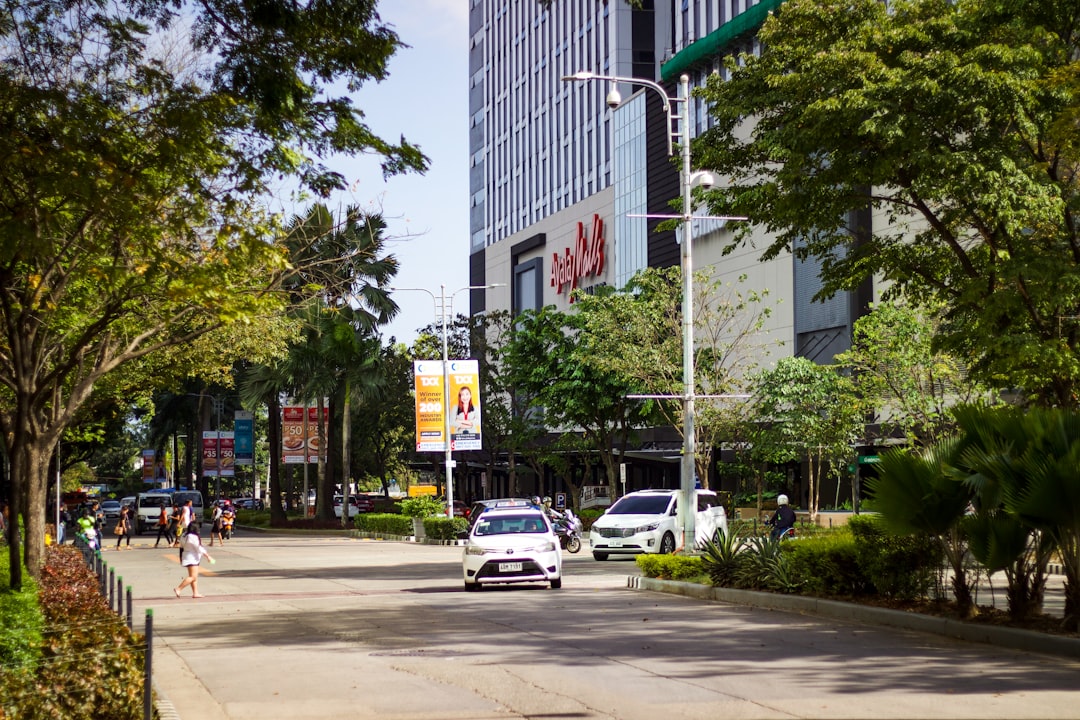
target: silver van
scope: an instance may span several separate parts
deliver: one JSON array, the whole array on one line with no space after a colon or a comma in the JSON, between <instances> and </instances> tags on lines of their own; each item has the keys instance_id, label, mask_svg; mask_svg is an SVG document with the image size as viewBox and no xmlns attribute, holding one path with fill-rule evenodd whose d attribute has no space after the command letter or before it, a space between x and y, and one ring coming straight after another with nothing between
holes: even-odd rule
<instances>
[{"instance_id":1,"label":"silver van","mask_svg":"<svg viewBox=\"0 0 1080 720\"><path fill-rule=\"evenodd\" d=\"M183 507L188 500L192 500L192 505L194 520L202 525L204 518L204 508L203 497L200 491L194 490L178 490L172 493L174 504L179 507Z\"/></svg>"}]
</instances>

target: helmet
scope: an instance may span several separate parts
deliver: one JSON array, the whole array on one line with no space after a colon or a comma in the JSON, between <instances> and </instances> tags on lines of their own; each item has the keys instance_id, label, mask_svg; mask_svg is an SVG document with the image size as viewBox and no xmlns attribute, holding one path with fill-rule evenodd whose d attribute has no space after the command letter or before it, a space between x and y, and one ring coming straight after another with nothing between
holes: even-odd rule
<instances>
[{"instance_id":1,"label":"helmet","mask_svg":"<svg viewBox=\"0 0 1080 720\"><path fill-rule=\"evenodd\" d=\"M544 505L545 504L551 505L552 500L550 496L544 496L543 501Z\"/></svg>"},{"instance_id":2,"label":"helmet","mask_svg":"<svg viewBox=\"0 0 1080 720\"><path fill-rule=\"evenodd\" d=\"M541 498L538 496L534 496L531 501L534 505L538 505L542 504L541 502Z\"/></svg>"},{"instance_id":3,"label":"helmet","mask_svg":"<svg viewBox=\"0 0 1080 720\"><path fill-rule=\"evenodd\" d=\"M778 506L789 505L789 499L787 495L782 494L777 497L777 502Z\"/></svg>"}]
</instances>

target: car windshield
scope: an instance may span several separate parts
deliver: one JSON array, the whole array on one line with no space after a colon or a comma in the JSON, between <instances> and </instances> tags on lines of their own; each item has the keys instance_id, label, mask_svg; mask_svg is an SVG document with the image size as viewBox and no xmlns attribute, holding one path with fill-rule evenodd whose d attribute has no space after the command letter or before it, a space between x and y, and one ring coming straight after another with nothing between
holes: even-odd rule
<instances>
[{"instance_id":1,"label":"car windshield","mask_svg":"<svg viewBox=\"0 0 1080 720\"><path fill-rule=\"evenodd\" d=\"M666 513L671 497L667 495L629 495L619 499L605 514L650 515L658 515Z\"/></svg>"},{"instance_id":2,"label":"car windshield","mask_svg":"<svg viewBox=\"0 0 1080 720\"><path fill-rule=\"evenodd\" d=\"M527 533L543 533L547 531L544 521L540 516L533 514L526 515L501 515L497 517L482 517L478 522L474 531L474 535L481 536Z\"/></svg>"}]
</instances>

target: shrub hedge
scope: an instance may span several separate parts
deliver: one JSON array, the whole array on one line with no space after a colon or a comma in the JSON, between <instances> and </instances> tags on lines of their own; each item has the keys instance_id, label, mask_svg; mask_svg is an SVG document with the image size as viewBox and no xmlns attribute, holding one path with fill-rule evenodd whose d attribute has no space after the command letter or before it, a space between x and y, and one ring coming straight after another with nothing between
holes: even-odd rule
<instances>
[{"instance_id":1,"label":"shrub hedge","mask_svg":"<svg viewBox=\"0 0 1080 720\"><path fill-rule=\"evenodd\" d=\"M423 523L426 536L431 539L440 540L453 540L462 536L468 530L468 523L466 519L458 517L451 518L445 517L429 517L424 519Z\"/></svg>"},{"instance_id":2,"label":"shrub hedge","mask_svg":"<svg viewBox=\"0 0 1080 720\"><path fill-rule=\"evenodd\" d=\"M379 533L384 533L388 535L408 536L413 534L412 518L404 515L393 513L359 513L354 518L354 525L360 532Z\"/></svg>"},{"instance_id":3,"label":"shrub hedge","mask_svg":"<svg viewBox=\"0 0 1080 720\"><path fill-rule=\"evenodd\" d=\"M645 576L681 581L701 579L705 576L705 570L700 557L692 556L649 554L641 554L636 556L635 560Z\"/></svg>"},{"instance_id":4,"label":"shrub hedge","mask_svg":"<svg viewBox=\"0 0 1080 720\"><path fill-rule=\"evenodd\" d=\"M875 516L860 515L850 518L848 523L855 541L855 552L857 563L874 587L877 594L896 599L915 599L925 597L936 584L937 575L943 559L940 544L931 536L898 536L887 532Z\"/></svg>"},{"instance_id":5,"label":"shrub hedge","mask_svg":"<svg viewBox=\"0 0 1080 720\"><path fill-rule=\"evenodd\" d=\"M25 720L60 718L75 720L137 720L142 717L143 678L145 655L145 638L128 630L125 622L111 610L99 591L97 578L87 566L80 552L72 546L51 546L46 549L46 561L38 587L38 600L45 623L42 633L41 657L35 668L4 674L0 688L0 707L5 715Z\"/></svg>"},{"instance_id":6,"label":"shrub hedge","mask_svg":"<svg viewBox=\"0 0 1080 720\"><path fill-rule=\"evenodd\" d=\"M876 594L897 599L923 598L934 588L942 559L939 545L932 538L894 536L885 532L873 517L860 516L851 519L846 527L797 537L794 541L777 542L759 535L743 535L748 529L742 520L729 525L731 532L719 543L706 543L700 558L702 572L707 575L714 586L775 591L829 597L847 597ZM673 556L640 555L637 560L645 576L673 578L689 558Z\"/></svg>"}]
</instances>

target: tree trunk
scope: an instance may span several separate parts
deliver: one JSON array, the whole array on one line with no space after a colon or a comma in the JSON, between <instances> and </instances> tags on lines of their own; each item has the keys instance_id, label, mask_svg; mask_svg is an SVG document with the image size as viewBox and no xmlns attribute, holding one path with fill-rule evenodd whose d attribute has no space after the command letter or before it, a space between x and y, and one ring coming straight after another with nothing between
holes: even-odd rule
<instances>
[{"instance_id":1,"label":"tree trunk","mask_svg":"<svg viewBox=\"0 0 1080 720\"><path fill-rule=\"evenodd\" d=\"M329 450L329 439L327 435L327 423L323 423L324 408L327 408L321 395L317 402L316 427L316 435L318 442L316 485L317 489L315 516L321 520L331 521L335 519L333 509L333 476L327 472L326 458ZM334 421L335 396L331 395L328 409L326 413L330 418L330 422Z\"/></svg>"},{"instance_id":2,"label":"tree trunk","mask_svg":"<svg viewBox=\"0 0 1080 720\"><path fill-rule=\"evenodd\" d=\"M344 529L350 529L353 525L349 510L350 506L350 479L351 459L350 454L351 416L351 399L350 395L351 389L349 380L346 376L344 383L344 395L342 405L342 422L341 429L342 453L341 457L342 473L342 494L343 498L341 524Z\"/></svg>"},{"instance_id":3,"label":"tree trunk","mask_svg":"<svg viewBox=\"0 0 1080 720\"><path fill-rule=\"evenodd\" d=\"M8 536L10 547L10 560L9 581L12 589L22 589L22 569L18 560L21 541L23 560L30 575L35 578L39 576L44 563L45 510L47 506L48 466L54 443L49 438L23 431L9 449L11 494L10 521ZM19 520L21 516L24 532L20 541L19 530Z\"/></svg>"},{"instance_id":4,"label":"tree trunk","mask_svg":"<svg viewBox=\"0 0 1080 720\"><path fill-rule=\"evenodd\" d=\"M271 525L282 524L286 521L286 510L282 507L281 466L281 407L277 394L272 394L268 401L268 442L270 447L269 454L269 478L268 499L271 521Z\"/></svg>"}]
</instances>

